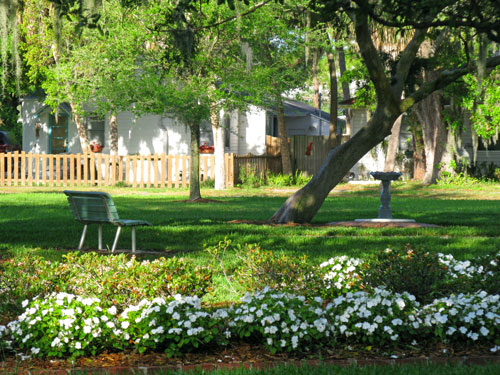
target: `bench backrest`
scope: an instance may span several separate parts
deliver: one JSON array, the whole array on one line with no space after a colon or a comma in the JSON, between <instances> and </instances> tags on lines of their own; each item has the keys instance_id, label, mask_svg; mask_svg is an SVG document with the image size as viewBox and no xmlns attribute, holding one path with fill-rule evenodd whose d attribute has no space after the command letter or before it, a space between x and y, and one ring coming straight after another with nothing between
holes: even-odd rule
<instances>
[{"instance_id":1,"label":"bench backrest","mask_svg":"<svg viewBox=\"0 0 500 375\"><path fill-rule=\"evenodd\" d=\"M75 219L83 223L100 222L113 222L119 220L119 217L113 201L109 194L102 192L67 191L63 191L66 195Z\"/></svg>"}]
</instances>

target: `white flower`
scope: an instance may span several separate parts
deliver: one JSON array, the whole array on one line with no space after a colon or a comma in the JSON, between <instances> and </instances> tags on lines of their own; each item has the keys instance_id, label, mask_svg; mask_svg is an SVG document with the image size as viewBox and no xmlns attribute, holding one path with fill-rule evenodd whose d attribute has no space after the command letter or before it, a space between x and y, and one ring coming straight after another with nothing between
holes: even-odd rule
<instances>
[{"instance_id":1,"label":"white flower","mask_svg":"<svg viewBox=\"0 0 500 375\"><path fill-rule=\"evenodd\" d=\"M114 329L115 325L113 322L109 321L106 323L106 325L107 327L112 329L113 327Z\"/></svg>"},{"instance_id":2,"label":"white flower","mask_svg":"<svg viewBox=\"0 0 500 375\"><path fill-rule=\"evenodd\" d=\"M33 355L37 355L40 351L40 348L34 347L31 348L31 352Z\"/></svg>"},{"instance_id":3,"label":"white flower","mask_svg":"<svg viewBox=\"0 0 500 375\"><path fill-rule=\"evenodd\" d=\"M480 332L483 336L487 336L489 332L489 330L485 327L484 326L480 328Z\"/></svg>"},{"instance_id":4,"label":"white flower","mask_svg":"<svg viewBox=\"0 0 500 375\"><path fill-rule=\"evenodd\" d=\"M91 332L91 327L87 325L85 327L84 325L83 331L86 335L87 334Z\"/></svg>"},{"instance_id":5,"label":"white flower","mask_svg":"<svg viewBox=\"0 0 500 375\"><path fill-rule=\"evenodd\" d=\"M114 306L110 307L108 310L107 308L107 312L111 315L115 315L117 314L117 310L116 306Z\"/></svg>"},{"instance_id":6,"label":"white flower","mask_svg":"<svg viewBox=\"0 0 500 375\"><path fill-rule=\"evenodd\" d=\"M28 301L27 299L22 302L22 307L25 308L29 303L29 299Z\"/></svg>"},{"instance_id":7,"label":"white flower","mask_svg":"<svg viewBox=\"0 0 500 375\"><path fill-rule=\"evenodd\" d=\"M267 343L270 347L273 343L273 342L272 338L267 338Z\"/></svg>"},{"instance_id":8,"label":"white flower","mask_svg":"<svg viewBox=\"0 0 500 375\"><path fill-rule=\"evenodd\" d=\"M121 322L121 326L123 329L127 329L129 327L130 323L127 321L123 321Z\"/></svg>"},{"instance_id":9,"label":"white flower","mask_svg":"<svg viewBox=\"0 0 500 375\"><path fill-rule=\"evenodd\" d=\"M75 344L75 348L77 349L81 349L81 343L80 342L76 342Z\"/></svg>"}]
</instances>

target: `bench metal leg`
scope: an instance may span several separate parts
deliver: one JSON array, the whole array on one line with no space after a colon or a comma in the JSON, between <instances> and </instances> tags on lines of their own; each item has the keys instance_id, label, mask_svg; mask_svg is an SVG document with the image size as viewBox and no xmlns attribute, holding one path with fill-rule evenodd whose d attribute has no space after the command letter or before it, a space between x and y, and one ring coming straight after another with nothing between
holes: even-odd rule
<instances>
[{"instance_id":1,"label":"bench metal leg","mask_svg":"<svg viewBox=\"0 0 500 375\"><path fill-rule=\"evenodd\" d=\"M85 224L84 225L84 226L81 237L79 245L78 250L81 250L82 247L84 242L87 230L87 226L89 225Z\"/></svg>"},{"instance_id":2,"label":"bench metal leg","mask_svg":"<svg viewBox=\"0 0 500 375\"><path fill-rule=\"evenodd\" d=\"M103 249L102 244L102 226L100 223L98 226L98 249L101 250Z\"/></svg>"},{"instance_id":3,"label":"bench metal leg","mask_svg":"<svg viewBox=\"0 0 500 375\"><path fill-rule=\"evenodd\" d=\"M113 254L116 248L121 231L121 226L118 226L115 237L111 251Z\"/></svg>"},{"instance_id":4,"label":"bench metal leg","mask_svg":"<svg viewBox=\"0 0 500 375\"><path fill-rule=\"evenodd\" d=\"M133 225L131 228L132 232L131 236L132 242L132 253L135 253L136 251L136 235L135 228Z\"/></svg>"}]
</instances>

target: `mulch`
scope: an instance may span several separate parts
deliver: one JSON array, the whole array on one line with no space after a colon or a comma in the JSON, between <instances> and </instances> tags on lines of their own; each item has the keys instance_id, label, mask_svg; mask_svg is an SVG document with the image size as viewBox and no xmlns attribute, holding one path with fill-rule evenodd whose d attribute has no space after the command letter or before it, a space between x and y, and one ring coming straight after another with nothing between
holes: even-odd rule
<instances>
[{"instance_id":1,"label":"mulch","mask_svg":"<svg viewBox=\"0 0 500 375\"><path fill-rule=\"evenodd\" d=\"M482 364L496 362L500 362L500 353L493 355L485 348L479 348L464 350L456 350L439 346L427 347L423 350L409 349L383 353L372 352L369 347L348 351L333 349L325 349L320 352L293 355L284 353L273 355L262 346L251 345L247 343L238 343L228 347L205 348L203 352L184 354L180 357L168 358L165 354L157 353L140 354L131 352L105 353L95 357L87 358L80 358L72 362L68 360L42 360L36 359L24 361L11 357L0 363L0 374L15 370L18 375L30 374L35 375L41 374L54 375L72 374L84 372L88 374L101 373L116 374L153 374L170 370L194 370L199 368L204 370L246 368L270 368L278 365L289 364L298 366L304 364L312 365L327 364L338 366L347 366L355 364L360 366L371 365L424 364L432 363L437 364L455 363L472 364Z\"/></svg>"}]
</instances>

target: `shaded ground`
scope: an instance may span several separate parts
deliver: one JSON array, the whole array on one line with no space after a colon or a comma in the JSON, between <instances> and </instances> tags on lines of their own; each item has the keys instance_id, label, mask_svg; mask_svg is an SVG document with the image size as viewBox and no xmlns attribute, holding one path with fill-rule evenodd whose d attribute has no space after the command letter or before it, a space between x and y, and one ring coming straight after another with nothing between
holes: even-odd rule
<instances>
[{"instance_id":1,"label":"shaded ground","mask_svg":"<svg viewBox=\"0 0 500 375\"><path fill-rule=\"evenodd\" d=\"M152 353L140 355L136 353L106 353L90 358L80 358L72 362L68 360L29 360L25 361L12 357L0 363L0 373L16 369L17 373L44 373L57 373L59 369L65 372L69 369L138 368L144 367L181 368L188 369L198 365L207 368L222 367L229 368L234 367L238 368L243 364L259 367L266 365L304 361L314 364L319 360L342 366L355 363L368 365L379 364L416 363L425 363L429 361L435 363L459 362L474 363L500 362L500 353L491 353L487 347L481 348L455 348L440 346L428 346L424 349L410 348L397 349L390 352L377 352L370 347L355 349L348 351L333 349L328 349L302 354L271 354L263 347L241 343L225 348L205 348L203 352L185 354L181 357L169 358L163 353Z\"/></svg>"},{"instance_id":2,"label":"shaded ground","mask_svg":"<svg viewBox=\"0 0 500 375\"><path fill-rule=\"evenodd\" d=\"M300 224L294 223L282 224L278 224L270 223L265 221L247 220L233 220L228 222L234 224L247 224L258 225L281 226L286 226L290 227L297 226L322 227L338 226L351 227L378 228L421 228L425 227L436 228L440 227L439 225L411 222L368 222L346 221L334 222L323 224Z\"/></svg>"}]
</instances>

